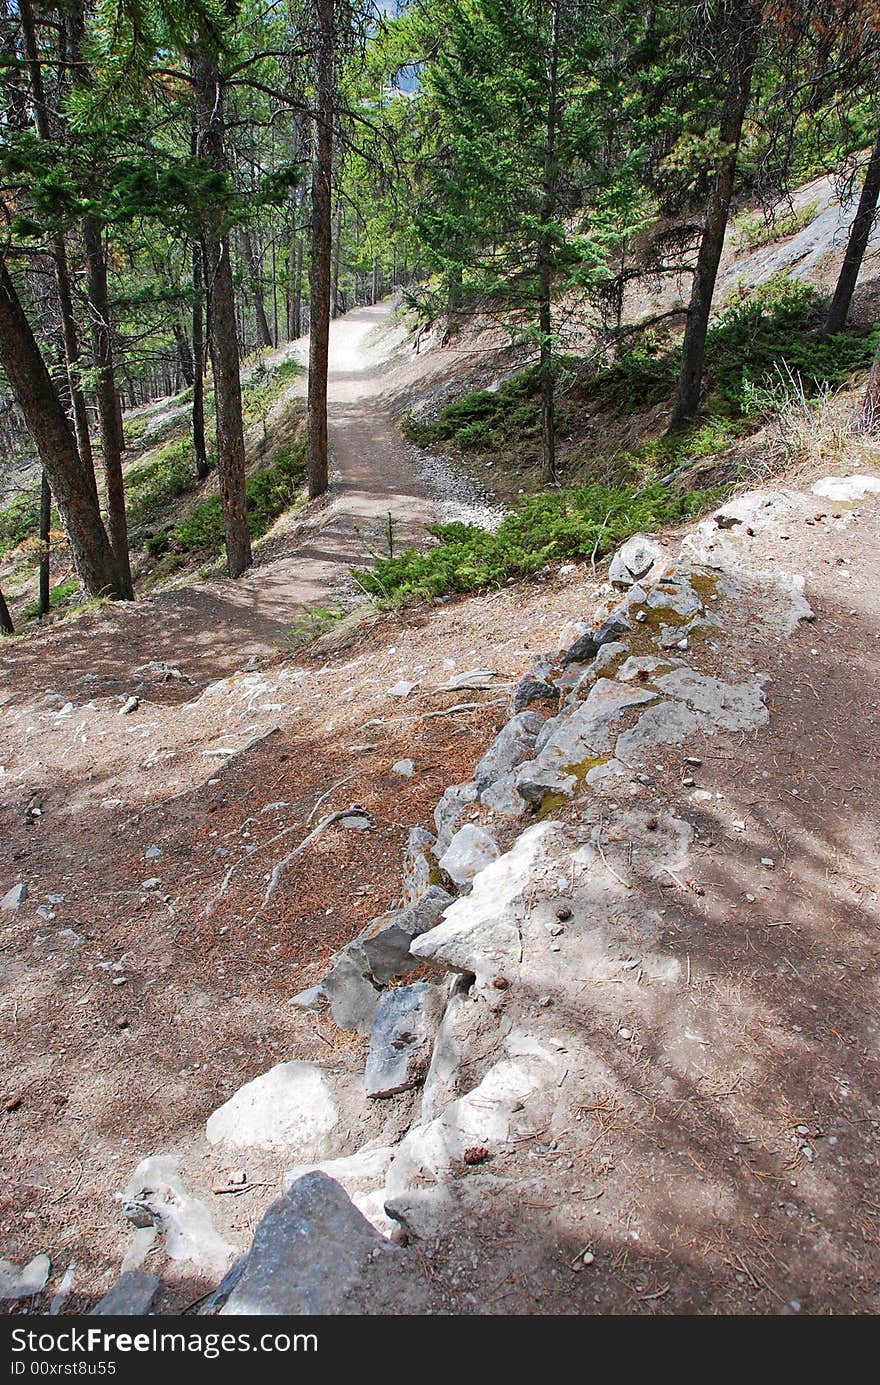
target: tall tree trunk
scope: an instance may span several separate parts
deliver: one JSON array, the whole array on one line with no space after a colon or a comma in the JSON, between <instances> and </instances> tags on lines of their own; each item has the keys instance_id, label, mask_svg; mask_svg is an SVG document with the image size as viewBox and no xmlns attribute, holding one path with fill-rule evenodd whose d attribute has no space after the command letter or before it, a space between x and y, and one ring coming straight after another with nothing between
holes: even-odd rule
<instances>
[{"instance_id":1,"label":"tall tree trunk","mask_svg":"<svg viewBox=\"0 0 880 1385\"><path fill-rule=\"evenodd\" d=\"M329 483L329 466L327 408L327 386L329 346L331 251L333 119L334 113L334 0L315 0L318 35L315 72L315 115L313 147L311 201L312 207L310 285L310 339L308 393L308 487L310 499L327 492Z\"/></svg>"},{"instance_id":2,"label":"tall tree trunk","mask_svg":"<svg viewBox=\"0 0 880 1385\"><path fill-rule=\"evenodd\" d=\"M682 362L669 433L680 431L697 415L701 396L706 340L713 296L725 237L734 187L740 141L751 89L752 77L760 36L761 10L752 0L739 0L731 16L730 70L719 128L720 154L716 162L712 187L699 249L682 348Z\"/></svg>"},{"instance_id":3,"label":"tall tree trunk","mask_svg":"<svg viewBox=\"0 0 880 1385\"><path fill-rule=\"evenodd\" d=\"M333 237L332 262L331 307L331 316L334 320L340 313L339 280L340 276L341 254L342 212L341 200L337 199Z\"/></svg>"},{"instance_id":4,"label":"tall tree trunk","mask_svg":"<svg viewBox=\"0 0 880 1385\"><path fill-rule=\"evenodd\" d=\"M213 370L217 425L217 456L229 575L237 578L252 562L246 499L246 463L243 426L235 296L228 235L220 233L224 208L220 207L206 220L204 240L204 273L209 302L209 342ZM198 153L217 173L228 177L222 83L218 63L205 44L193 51L191 63L195 92Z\"/></svg>"},{"instance_id":5,"label":"tall tree trunk","mask_svg":"<svg viewBox=\"0 0 880 1385\"><path fill-rule=\"evenodd\" d=\"M193 353L189 340L181 323L175 320L172 326L173 333L175 340L178 366L184 385L189 388L194 386L195 372Z\"/></svg>"},{"instance_id":6,"label":"tall tree trunk","mask_svg":"<svg viewBox=\"0 0 880 1385\"><path fill-rule=\"evenodd\" d=\"M297 340L302 334L302 281L303 259L303 237L297 234L291 241L289 252L290 262L289 309L288 340Z\"/></svg>"},{"instance_id":7,"label":"tall tree trunk","mask_svg":"<svg viewBox=\"0 0 880 1385\"><path fill-rule=\"evenodd\" d=\"M48 614L50 609L50 535L51 513L51 489L44 469L41 476L41 489L39 523L40 554L39 559L39 584L38 607L40 618Z\"/></svg>"},{"instance_id":8,"label":"tall tree trunk","mask_svg":"<svg viewBox=\"0 0 880 1385\"><path fill-rule=\"evenodd\" d=\"M96 383L95 389L101 436L108 507L108 527L111 543L126 597L131 599L133 595L129 555L122 460L122 438L114 373L111 321L106 262L100 228L91 217L83 221L83 245L85 254Z\"/></svg>"},{"instance_id":9,"label":"tall tree trunk","mask_svg":"<svg viewBox=\"0 0 880 1385\"><path fill-rule=\"evenodd\" d=\"M260 258L256 250L249 229L243 227L240 232L241 244L250 281L254 305L258 345L262 347L270 347L274 344L264 304Z\"/></svg>"},{"instance_id":10,"label":"tall tree trunk","mask_svg":"<svg viewBox=\"0 0 880 1385\"><path fill-rule=\"evenodd\" d=\"M870 157L856 215L851 227L848 243L840 273L824 325L824 334L829 336L840 332L845 325L861 266L869 241L880 198L880 130L877 137Z\"/></svg>"},{"instance_id":11,"label":"tall tree trunk","mask_svg":"<svg viewBox=\"0 0 880 1385\"><path fill-rule=\"evenodd\" d=\"M193 366L192 430L195 466L198 478L203 481L209 473L205 434L204 403L205 349L204 324L204 292L201 244L193 240L192 256L193 309L192 314Z\"/></svg>"},{"instance_id":12,"label":"tall tree trunk","mask_svg":"<svg viewBox=\"0 0 880 1385\"><path fill-rule=\"evenodd\" d=\"M15 631L13 622L6 601L0 588L0 635L14 635Z\"/></svg>"},{"instance_id":13,"label":"tall tree trunk","mask_svg":"<svg viewBox=\"0 0 880 1385\"><path fill-rule=\"evenodd\" d=\"M542 227L538 255L539 281L539 302L542 464L542 482L546 486L557 482L555 424L555 389L552 326L552 282L553 278L551 224L556 212L557 190L556 144L558 128L559 8L558 0L552 0L551 36L548 71L548 99L544 146L541 212Z\"/></svg>"},{"instance_id":14,"label":"tall tree trunk","mask_svg":"<svg viewBox=\"0 0 880 1385\"><path fill-rule=\"evenodd\" d=\"M82 459L90 474L97 494L85 396L80 381L80 358L79 335L73 306L65 237L61 233L51 238L51 252L53 260L62 330L65 360L77 445ZM36 37L36 28L30 0L19 0L18 7L33 99L34 120L40 140L48 142L53 137L45 95Z\"/></svg>"},{"instance_id":15,"label":"tall tree trunk","mask_svg":"<svg viewBox=\"0 0 880 1385\"><path fill-rule=\"evenodd\" d=\"M58 397L4 261L0 257L0 363L24 417L55 497L80 577L91 596L128 599L101 517L94 486L78 451L71 426Z\"/></svg>"}]
</instances>

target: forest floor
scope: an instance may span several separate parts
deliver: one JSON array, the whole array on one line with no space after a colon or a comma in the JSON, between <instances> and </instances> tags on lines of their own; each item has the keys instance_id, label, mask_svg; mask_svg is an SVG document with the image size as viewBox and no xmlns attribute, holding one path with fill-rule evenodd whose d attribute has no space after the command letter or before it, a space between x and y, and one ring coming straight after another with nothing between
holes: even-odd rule
<instances>
[{"instance_id":1,"label":"forest floor","mask_svg":"<svg viewBox=\"0 0 880 1385\"><path fill-rule=\"evenodd\" d=\"M281 1186L284 1162L266 1155L231 1156L205 1142L205 1119L244 1083L282 1060L303 1057L359 1073L366 1042L286 1002L321 976L333 952L400 897L402 849L411 826L426 825L445 786L465 780L509 711L511 688L539 654L571 641L570 622L590 618L605 571L568 564L494 594L442 602L333 631L311 648L291 652L288 634L300 607L346 599L345 571L380 539L389 510L412 535L444 500L414 473L393 425L395 402L477 364L471 352L410 352L374 309L335 324L331 424L338 476L332 497L308 528L280 529L243 582L198 582L6 645L0 711L2 890L24 880L29 896L2 924L0 1006L5 1073L0 1103L0 1251L13 1261L48 1252L54 1269L44 1297L12 1310L43 1311L72 1263L70 1310L82 1311L110 1286L133 1243L118 1195L145 1154L174 1152L185 1187L208 1204L219 1234L241 1248ZM615 1010L613 992L584 996L582 1022L606 1075L574 1124L512 1150L497 1173L519 1196L487 1200L485 1217L462 1238L431 1248L435 1311L500 1313L876 1312L880 1245L880 1090L876 956L880 799L875 738L880 699L880 504L874 497L854 511L821 505L825 519L755 545L755 561L804 574L817 622L773 640L733 608L715 650L699 653L704 672L767 671L770 725L752 736L700 745L699 785L718 796L702 812L700 894L664 893L670 939L687 964L693 1026L678 1035L685 1081L674 1089L645 1049L619 1041L621 1018L642 1038L656 1023L635 991ZM373 815L373 831L328 829L264 907L267 874L323 814L357 801ZM166 1259L157 1243L143 1262L171 1285L159 1309L175 1311L212 1285L205 1273ZM412 1115L411 1096L379 1104L356 1140L396 1137ZM671 751L656 769L657 804L696 820ZM494 671L484 691L449 691L450 676L476 667ZM247 1191L223 1195L239 1167L248 1173ZM391 770L405 756L417 767L409 780ZM389 695L400 679L414 685L406 698ZM596 1257L588 1270L575 1254L589 1245ZM123 700L136 691L140 705L123 715Z\"/></svg>"}]
</instances>

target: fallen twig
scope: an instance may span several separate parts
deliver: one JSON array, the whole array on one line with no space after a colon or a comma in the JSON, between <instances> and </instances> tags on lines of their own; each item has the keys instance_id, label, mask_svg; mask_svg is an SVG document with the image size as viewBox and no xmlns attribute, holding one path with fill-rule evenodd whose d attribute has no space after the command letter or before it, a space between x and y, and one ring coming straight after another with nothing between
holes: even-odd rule
<instances>
[{"instance_id":1,"label":"fallen twig","mask_svg":"<svg viewBox=\"0 0 880 1385\"><path fill-rule=\"evenodd\" d=\"M353 815L368 816L359 805L353 804L347 808L330 814L323 818L295 849L276 864L271 873L263 901L263 908L267 905L278 886L286 870L325 830L336 822Z\"/></svg>"}]
</instances>

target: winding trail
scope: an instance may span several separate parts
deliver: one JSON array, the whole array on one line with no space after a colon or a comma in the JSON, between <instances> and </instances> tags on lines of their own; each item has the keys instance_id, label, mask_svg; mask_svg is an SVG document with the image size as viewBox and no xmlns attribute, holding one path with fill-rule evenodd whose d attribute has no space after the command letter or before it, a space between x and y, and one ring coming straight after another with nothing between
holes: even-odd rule
<instances>
[{"instance_id":1,"label":"winding trail","mask_svg":"<svg viewBox=\"0 0 880 1385\"><path fill-rule=\"evenodd\" d=\"M436 513L436 502L407 455L389 401L401 362L406 333L393 317L391 303L358 309L331 324L328 394L332 470L330 495L305 520L267 545L251 570L237 581L217 579L163 591L127 607L116 606L4 648L4 662L18 684L44 688L49 681L62 688L86 668L109 688L116 679L124 687L131 669L155 659L174 665L199 684L230 674L254 657L264 658L290 647L290 632L305 607L329 605L350 593L349 567L369 562L371 553L386 551L388 514L393 516L395 545L417 542ZM308 339L301 340L293 350L302 364L307 363ZM295 390L305 396L307 375L305 369L296 379ZM454 367L455 353L448 353L447 367Z\"/></svg>"}]
</instances>

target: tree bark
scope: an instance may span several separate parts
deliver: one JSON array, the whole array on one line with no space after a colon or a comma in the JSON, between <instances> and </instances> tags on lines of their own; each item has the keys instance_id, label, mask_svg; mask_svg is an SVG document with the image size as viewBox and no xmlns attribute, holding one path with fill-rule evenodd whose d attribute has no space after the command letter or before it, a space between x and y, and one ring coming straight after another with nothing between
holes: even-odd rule
<instances>
[{"instance_id":1,"label":"tree bark","mask_svg":"<svg viewBox=\"0 0 880 1385\"><path fill-rule=\"evenodd\" d=\"M541 212L542 228L538 252L541 408L542 436L542 482L546 486L557 482L555 423L555 389L552 328L552 280L553 276L551 230L551 223L556 211L557 189L556 146L558 119L559 21L558 0L553 0L548 73L548 97L545 133Z\"/></svg>"},{"instance_id":2,"label":"tree bark","mask_svg":"<svg viewBox=\"0 0 880 1385\"><path fill-rule=\"evenodd\" d=\"M869 241L880 198L880 130L878 132L869 161L856 215L851 227L849 238L842 266L823 329L825 335L830 336L840 332L845 326L863 260Z\"/></svg>"},{"instance_id":3,"label":"tree bark","mask_svg":"<svg viewBox=\"0 0 880 1385\"><path fill-rule=\"evenodd\" d=\"M333 0L315 0L318 31L315 71L315 111L313 145L311 201L312 208L310 280L310 338L308 394L308 488L310 499L325 494L329 485L329 465L327 411L327 378L328 372L332 233L332 172L334 93L334 57Z\"/></svg>"},{"instance_id":4,"label":"tree bark","mask_svg":"<svg viewBox=\"0 0 880 1385\"><path fill-rule=\"evenodd\" d=\"M128 599L100 514L93 482L79 454L72 428L58 397L4 261L0 257L0 361L39 454L60 513L80 577L91 596Z\"/></svg>"},{"instance_id":5,"label":"tree bark","mask_svg":"<svg viewBox=\"0 0 880 1385\"><path fill-rule=\"evenodd\" d=\"M44 469L41 476L41 487L39 527L40 554L39 559L39 586L38 607L41 620L50 611L50 534L51 512L51 491Z\"/></svg>"},{"instance_id":6,"label":"tree bark","mask_svg":"<svg viewBox=\"0 0 880 1385\"><path fill-rule=\"evenodd\" d=\"M186 388L194 387L195 373L194 354L185 331L181 323L175 320L172 326L176 346L177 360L181 377Z\"/></svg>"},{"instance_id":7,"label":"tree bark","mask_svg":"<svg viewBox=\"0 0 880 1385\"><path fill-rule=\"evenodd\" d=\"M133 599L128 543L122 458L122 439L119 418L119 404L115 385L111 321L106 262L100 228L92 218L86 218L83 224L83 244L85 255L96 383L95 389L102 445L108 508L108 526L111 543L126 597Z\"/></svg>"},{"instance_id":8,"label":"tree bark","mask_svg":"<svg viewBox=\"0 0 880 1385\"><path fill-rule=\"evenodd\" d=\"M260 260L255 248L249 229L242 228L240 234L242 247L251 284L252 294L254 303L258 346L270 348L273 344L272 334L265 309Z\"/></svg>"},{"instance_id":9,"label":"tree bark","mask_svg":"<svg viewBox=\"0 0 880 1385\"><path fill-rule=\"evenodd\" d=\"M193 310L192 314L193 368L192 428L194 457L197 476L201 481L208 476L209 472L205 434L204 404L205 348L204 319L204 292L201 244L194 240L192 247Z\"/></svg>"},{"instance_id":10,"label":"tree bark","mask_svg":"<svg viewBox=\"0 0 880 1385\"><path fill-rule=\"evenodd\" d=\"M339 286L341 259L342 208L341 201L337 199L333 237L332 260L331 315L333 319L340 315L340 301Z\"/></svg>"},{"instance_id":11,"label":"tree bark","mask_svg":"<svg viewBox=\"0 0 880 1385\"><path fill-rule=\"evenodd\" d=\"M14 625L7 604L3 595L2 590L0 590L0 635L15 635Z\"/></svg>"},{"instance_id":12,"label":"tree bark","mask_svg":"<svg viewBox=\"0 0 880 1385\"><path fill-rule=\"evenodd\" d=\"M81 387L79 366L80 358L79 336L73 306L65 237L59 234L51 238L51 252L54 265L69 390L77 444L83 462L89 471L97 493L85 395ZM53 137L45 96L31 0L20 0L18 7L33 99L34 120L40 140L47 142Z\"/></svg>"},{"instance_id":13,"label":"tree bark","mask_svg":"<svg viewBox=\"0 0 880 1385\"><path fill-rule=\"evenodd\" d=\"M289 305L288 340L297 340L302 334L302 279L303 257L303 239L300 234L292 238L289 250L290 273L289 278Z\"/></svg>"},{"instance_id":14,"label":"tree bark","mask_svg":"<svg viewBox=\"0 0 880 1385\"><path fill-rule=\"evenodd\" d=\"M245 455L235 296L228 234L223 229L224 207L218 207L206 216L204 232L204 273L209 302L209 342L213 369L217 424L217 450L221 500L223 508L227 562L230 575L236 578L251 565L252 555L247 516ZM222 80L217 61L205 44L195 49L191 61L195 92L198 154L220 175L228 176Z\"/></svg>"},{"instance_id":15,"label":"tree bark","mask_svg":"<svg viewBox=\"0 0 880 1385\"><path fill-rule=\"evenodd\" d=\"M750 0L739 0L731 17L730 70L719 127L721 152L716 162L713 184L698 253L682 349L682 362L669 432L676 432L687 426L698 413L702 387L706 339L715 285L726 232L736 175L739 147L749 98L760 33L761 9Z\"/></svg>"}]
</instances>

